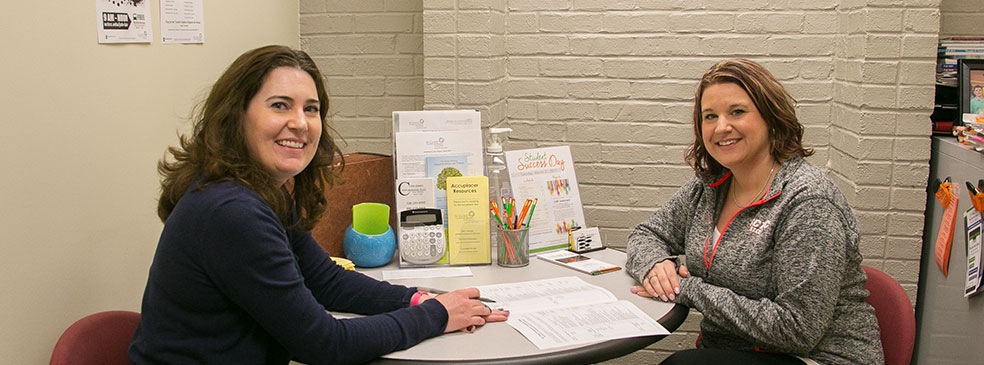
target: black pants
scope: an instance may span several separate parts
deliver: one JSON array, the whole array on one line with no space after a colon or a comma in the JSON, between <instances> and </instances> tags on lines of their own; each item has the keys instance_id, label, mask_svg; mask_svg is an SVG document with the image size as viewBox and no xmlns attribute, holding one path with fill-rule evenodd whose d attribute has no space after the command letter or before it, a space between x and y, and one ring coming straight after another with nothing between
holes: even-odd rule
<instances>
[{"instance_id":1,"label":"black pants","mask_svg":"<svg viewBox=\"0 0 984 365\"><path fill-rule=\"evenodd\" d=\"M662 362L661 365L704 364L745 364L752 365L756 364L771 365L804 365L804 362L793 356L784 354L718 349L700 348L702 349L691 349L680 351L672 355Z\"/></svg>"}]
</instances>

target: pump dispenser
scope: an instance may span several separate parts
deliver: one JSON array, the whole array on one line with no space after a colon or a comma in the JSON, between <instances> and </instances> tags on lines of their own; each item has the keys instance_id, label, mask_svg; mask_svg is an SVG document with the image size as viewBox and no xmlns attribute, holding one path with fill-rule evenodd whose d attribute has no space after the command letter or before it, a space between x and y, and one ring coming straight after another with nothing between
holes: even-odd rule
<instances>
[{"instance_id":1,"label":"pump dispenser","mask_svg":"<svg viewBox=\"0 0 984 365\"><path fill-rule=\"evenodd\" d=\"M501 207L503 196L507 199L512 198L511 188L509 176L505 161L502 143L506 133L511 132L512 128L489 128L489 136L486 147L486 173L489 183L489 196L490 200L495 201ZM498 225L496 218L490 215L491 225L491 233L490 242L493 247L493 252L495 252L499 242Z\"/></svg>"},{"instance_id":2,"label":"pump dispenser","mask_svg":"<svg viewBox=\"0 0 984 365\"><path fill-rule=\"evenodd\" d=\"M501 197L512 198L511 187L508 172L506 168L505 159L502 144L502 139L506 133L511 132L512 128L489 128L489 139L486 148L486 174L489 180L490 192L490 198L501 203Z\"/></svg>"}]
</instances>

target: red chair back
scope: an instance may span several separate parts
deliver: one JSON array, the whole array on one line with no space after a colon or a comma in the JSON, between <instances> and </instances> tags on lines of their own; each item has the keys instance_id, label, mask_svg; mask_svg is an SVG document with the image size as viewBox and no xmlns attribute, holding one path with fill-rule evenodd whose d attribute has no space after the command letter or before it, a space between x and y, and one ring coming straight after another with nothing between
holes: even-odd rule
<instances>
[{"instance_id":1,"label":"red chair back","mask_svg":"<svg viewBox=\"0 0 984 365\"><path fill-rule=\"evenodd\" d=\"M876 269L866 266L862 266L868 277L864 288L869 291L871 295L865 300L874 308L881 334L884 356L886 365L893 365L910 364L914 345L915 331L915 318L913 309L908 296L902 287L890 276Z\"/></svg>"},{"instance_id":2,"label":"red chair back","mask_svg":"<svg viewBox=\"0 0 984 365\"><path fill-rule=\"evenodd\" d=\"M64 332L55 345L50 362L53 365L63 365L72 364L77 365L100 364L108 365L121 364L130 364L127 355L129 344L140 320L140 313L125 311L107 311L86 316L73 324Z\"/></svg>"}]
</instances>

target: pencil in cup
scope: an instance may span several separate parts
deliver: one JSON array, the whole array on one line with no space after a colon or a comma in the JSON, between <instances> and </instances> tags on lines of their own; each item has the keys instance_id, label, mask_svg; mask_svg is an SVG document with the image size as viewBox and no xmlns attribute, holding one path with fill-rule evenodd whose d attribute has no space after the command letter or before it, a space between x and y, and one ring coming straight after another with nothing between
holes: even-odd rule
<instances>
[{"instance_id":1,"label":"pencil in cup","mask_svg":"<svg viewBox=\"0 0 984 365\"><path fill-rule=\"evenodd\" d=\"M529 227L527 226L518 229L504 229L500 227L500 233L502 240L499 246L497 258L497 265L507 267L521 267L529 264L529 250L528 233Z\"/></svg>"}]
</instances>

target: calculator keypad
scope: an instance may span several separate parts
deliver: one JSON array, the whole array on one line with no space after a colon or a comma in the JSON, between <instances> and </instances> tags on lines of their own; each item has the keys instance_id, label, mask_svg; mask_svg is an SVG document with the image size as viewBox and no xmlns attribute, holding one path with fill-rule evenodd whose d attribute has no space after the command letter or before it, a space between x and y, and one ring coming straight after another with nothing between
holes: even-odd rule
<instances>
[{"instance_id":1,"label":"calculator keypad","mask_svg":"<svg viewBox=\"0 0 984 365\"><path fill-rule=\"evenodd\" d=\"M429 225L425 226L405 226L401 227L400 246L401 256L404 261L415 264L430 264L439 260L444 256L446 244L442 225Z\"/></svg>"}]
</instances>

